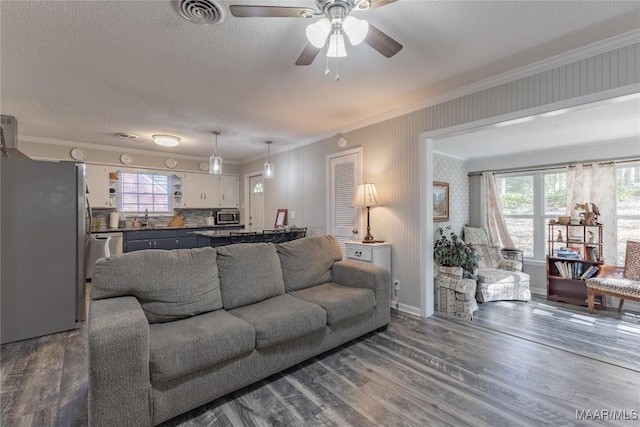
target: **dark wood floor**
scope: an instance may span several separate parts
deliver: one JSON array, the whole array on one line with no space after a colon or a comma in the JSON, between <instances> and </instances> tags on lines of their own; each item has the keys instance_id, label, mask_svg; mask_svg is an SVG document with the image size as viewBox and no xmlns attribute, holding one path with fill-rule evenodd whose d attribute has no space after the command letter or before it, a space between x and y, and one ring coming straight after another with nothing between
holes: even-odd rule
<instances>
[{"instance_id":1,"label":"dark wood floor","mask_svg":"<svg viewBox=\"0 0 640 427\"><path fill-rule=\"evenodd\" d=\"M536 300L529 304L500 302L483 304L473 323L438 316L422 319L394 312L388 331L366 336L323 355L167 422L165 426L379 426L466 426L590 425L576 421L576 410L625 410L630 417L640 409L640 327L635 316L617 318L614 313L598 311L592 318L583 309ZM1 425L8 426L84 426L87 422L86 330L82 329L5 345L1 349ZM637 422L600 420L596 425L633 425Z\"/></svg>"}]
</instances>

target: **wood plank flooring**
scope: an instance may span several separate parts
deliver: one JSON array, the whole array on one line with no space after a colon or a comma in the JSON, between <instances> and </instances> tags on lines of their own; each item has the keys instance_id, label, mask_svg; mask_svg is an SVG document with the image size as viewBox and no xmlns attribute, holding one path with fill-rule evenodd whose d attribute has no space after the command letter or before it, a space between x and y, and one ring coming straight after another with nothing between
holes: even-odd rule
<instances>
[{"instance_id":1,"label":"wood plank flooring","mask_svg":"<svg viewBox=\"0 0 640 427\"><path fill-rule=\"evenodd\" d=\"M167 422L163 426L503 426L638 425L637 421L621 420L576 421L576 410L624 410L629 418L640 409L640 318L631 314L616 317L615 310L599 311L590 320L585 308L535 301L528 303L495 302L483 304L472 323L437 315L425 320L393 311L388 331L368 335ZM86 329L77 330L1 346L1 401L0 424L4 426L83 426L87 424L87 368Z\"/></svg>"}]
</instances>

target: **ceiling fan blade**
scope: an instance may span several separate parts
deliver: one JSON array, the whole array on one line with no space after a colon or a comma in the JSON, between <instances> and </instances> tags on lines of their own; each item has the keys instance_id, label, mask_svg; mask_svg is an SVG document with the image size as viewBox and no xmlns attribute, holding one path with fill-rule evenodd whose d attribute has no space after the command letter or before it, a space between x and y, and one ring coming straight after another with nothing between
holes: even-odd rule
<instances>
[{"instance_id":1,"label":"ceiling fan blade","mask_svg":"<svg viewBox=\"0 0 640 427\"><path fill-rule=\"evenodd\" d=\"M296 65L301 66L310 65L314 60L320 51L321 49L314 46L309 42L305 47L303 51L300 55L295 64Z\"/></svg>"},{"instance_id":2,"label":"ceiling fan blade","mask_svg":"<svg viewBox=\"0 0 640 427\"><path fill-rule=\"evenodd\" d=\"M370 10L387 5L388 4L396 2L398 0L370 0L370 5L368 9L369 10Z\"/></svg>"},{"instance_id":3,"label":"ceiling fan blade","mask_svg":"<svg viewBox=\"0 0 640 427\"><path fill-rule=\"evenodd\" d=\"M404 47L392 38L369 23L369 28L368 33L364 41L366 43L383 55L388 58L392 57Z\"/></svg>"},{"instance_id":4,"label":"ceiling fan blade","mask_svg":"<svg viewBox=\"0 0 640 427\"><path fill-rule=\"evenodd\" d=\"M315 13L313 9L297 7L260 6L251 6L231 5L229 8L232 15L236 17L304 17L307 15Z\"/></svg>"}]
</instances>

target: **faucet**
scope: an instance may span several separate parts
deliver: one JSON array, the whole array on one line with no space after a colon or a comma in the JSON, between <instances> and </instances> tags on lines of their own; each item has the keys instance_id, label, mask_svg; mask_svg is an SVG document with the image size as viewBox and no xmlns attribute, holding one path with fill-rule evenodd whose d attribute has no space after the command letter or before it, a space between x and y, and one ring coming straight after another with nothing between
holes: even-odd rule
<instances>
[{"instance_id":1,"label":"faucet","mask_svg":"<svg viewBox=\"0 0 640 427\"><path fill-rule=\"evenodd\" d=\"M144 220L143 220L141 225L144 227L148 227L149 225L148 209L145 209L145 213Z\"/></svg>"}]
</instances>

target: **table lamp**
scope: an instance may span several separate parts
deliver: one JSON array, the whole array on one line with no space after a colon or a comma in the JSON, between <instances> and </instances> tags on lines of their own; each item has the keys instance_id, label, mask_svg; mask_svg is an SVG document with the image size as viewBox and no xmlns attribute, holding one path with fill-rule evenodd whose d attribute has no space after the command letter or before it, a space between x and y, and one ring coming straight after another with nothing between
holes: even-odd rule
<instances>
[{"instance_id":1,"label":"table lamp","mask_svg":"<svg viewBox=\"0 0 640 427\"><path fill-rule=\"evenodd\" d=\"M362 243L375 243L375 240L370 232L370 207L381 206L379 202L377 193L374 183L364 183L357 185L356 194L350 207L356 207L358 208L367 207L367 233Z\"/></svg>"}]
</instances>

